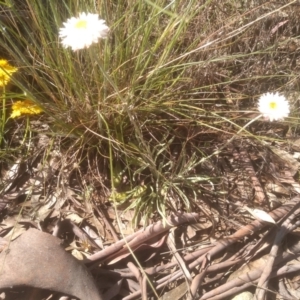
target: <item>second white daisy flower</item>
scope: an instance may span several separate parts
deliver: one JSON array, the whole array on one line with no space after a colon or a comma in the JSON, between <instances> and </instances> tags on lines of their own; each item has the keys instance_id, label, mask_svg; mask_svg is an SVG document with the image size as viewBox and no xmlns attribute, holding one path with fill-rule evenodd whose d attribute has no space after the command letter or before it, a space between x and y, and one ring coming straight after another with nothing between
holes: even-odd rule
<instances>
[{"instance_id":1,"label":"second white daisy flower","mask_svg":"<svg viewBox=\"0 0 300 300\"><path fill-rule=\"evenodd\" d=\"M279 120L284 118L288 116L290 112L289 104L285 97L276 92L277 93L271 93L267 92L269 93L264 94L259 98L258 103L258 109L263 116L271 121L275 120Z\"/></svg>"},{"instance_id":2,"label":"second white daisy flower","mask_svg":"<svg viewBox=\"0 0 300 300\"><path fill-rule=\"evenodd\" d=\"M105 20L99 19L99 14L83 13L80 13L78 18L73 17L64 22L64 27L60 28L59 33L60 38L62 39L62 43L65 48L70 47L75 51L81 49L90 47L94 43L98 42L98 39L102 38L106 38L109 31L109 27L105 24Z\"/></svg>"}]
</instances>

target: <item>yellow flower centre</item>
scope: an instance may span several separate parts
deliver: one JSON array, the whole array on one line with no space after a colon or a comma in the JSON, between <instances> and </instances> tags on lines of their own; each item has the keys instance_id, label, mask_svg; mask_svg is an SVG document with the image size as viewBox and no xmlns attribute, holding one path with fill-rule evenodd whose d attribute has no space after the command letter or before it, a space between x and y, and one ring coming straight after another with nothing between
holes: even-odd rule
<instances>
[{"instance_id":1,"label":"yellow flower centre","mask_svg":"<svg viewBox=\"0 0 300 300\"><path fill-rule=\"evenodd\" d=\"M270 102L269 107L270 105L270 109L275 110L277 107L277 103L275 102Z\"/></svg>"},{"instance_id":2,"label":"yellow flower centre","mask_svg":"<svg viewBox=\"0 0 300 300\"><path fill-rule=\"evenodd\" d=\"M86 29L87 27L87 21L85 20L80 20L75 24L75 28L80 29Z\"/></svg>"}]
</instances>

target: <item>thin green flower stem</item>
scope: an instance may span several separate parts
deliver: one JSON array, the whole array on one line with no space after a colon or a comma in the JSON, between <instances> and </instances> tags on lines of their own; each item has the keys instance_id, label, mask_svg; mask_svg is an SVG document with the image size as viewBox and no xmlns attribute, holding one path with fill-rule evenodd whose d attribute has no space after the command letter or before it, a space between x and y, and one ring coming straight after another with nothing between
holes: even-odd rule
<instances>
[{"instance_id":1,"label":"thin green flower stem","mask_svg":"<svg viewBox=\"0 0 300 300\"><path fill-rule=\"evenodd\" d=\"M115 211L117 212L117 201L115 198L115 192L114 194L115 188L113 174L113 154L111 140L109 137L108 141L109 145L109 154L110 160L109 158L110 170L110 174L112 189L113 192L111 194ZM127 242L126 243L126 245L129 251L139 267L139 268L142 273L144 277L146 277L149 284L153 292L156 296L158 299L159 297L152 283L149 279L143 268L140 263L136 258L134 254L134 253L130 247ZM105 119L99 111L97 111L98 114L104 123L106 127L108 136L110 136L110 131L109 126ZM124 235L121 229L122 227L121 221L118 213L116 213L116 217L118 225L120 229L120 232L122 236L122 237L126 242L126 240Z\"/></svg>"},{"instance_id":2,"label":"thin green flower stem","mask_svg":"<svg viewBox=\"0 0 300 300\"><path fill-rule=\"evenodd\" d=\"M257 120L263 116L261 115L260 115L255 118L251 120L247 123L234 135L221 147L216 151L210 155L201 159L200 162L201 163L202 163L208 159L216 155L220 154L222 150L228 146L228 144L229 144L243 131L250 125Z\"/></svg>"},{"instance_id":3,"label":"thin green flower stem","mask_svg":"<svg viewBox=\"0 0 300 300\"><path fill-rule=\"evenodd\" d=\"M0 140L0 144L1 144L4 137L4 133L6 121L6 94L5 85L3 85L2 103L2 114L1 127Z\"/></svg>"},{"instance_id":4,"label":"thin green flower stem","mask_svg":"<svg viewBox=\"0 0 300 300\"><path fill-rule=\"evenodd\" d=\"M32 135L32 131L30 129L30 120L29 116L26 116L26 127L24 135L22 142L22 146L24 144L28 134L29 133L28 145L27 147L29 152L31 145Z\"/></svg>"},{"instance_id":5,"label":"thin green flower stem","mask_svg":"<svg viewBox=\"0 0 300 300\"><path fill-rule=\"evenodd\" d=\"M95 61L101 72L104 77L107 81L113 88L119 99L121 103L123 102L120 94L119 89L115 83L111 78L107 72L106 72L104 67L103 67L101 62L98 56L98 53L93 49L91 49L91 56L94 61Z\"/></svg>"}]
</instances>

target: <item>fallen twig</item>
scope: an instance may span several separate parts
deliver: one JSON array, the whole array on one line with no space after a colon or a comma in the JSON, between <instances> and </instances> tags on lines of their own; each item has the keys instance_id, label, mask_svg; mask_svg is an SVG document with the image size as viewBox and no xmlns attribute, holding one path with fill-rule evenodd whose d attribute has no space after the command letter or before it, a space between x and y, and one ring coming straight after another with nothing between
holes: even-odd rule
<instances>
[{"instance_id":1,"label":"fallen twig","mask_svg":"<svg viewBox=\"0 0 300 300\"><path fill-rule=\"evenodd\" d=\"M238 277L231 280L215 289L208 292L203 295L198 300L221 300L240 292L253 285L257 283L264 269L264 265L262 263L260 267L243 274ZM277 257L275 261L275 265L278 266L285 264L285 266L275 271L270 274L270 278L289 273L294 272L300 269L300 264L291 266L292 265L286 266L287 262L291 261L296 258L300 256L300 248L298 253L294 254L287 252L285 252L281 255Z\"/></svg>"},{"instance_id":2,"label":"fallen twig","mask_svg":"<svg viewBox=\"0 0 300 300\"><path fill-rule=\"evenodd\" d=\"M299 212L300 203L297 203L288 213L286 217L288 218L285 221L281 226L276 236L271 250L269 256L267 263L259 280L255 295L253 299L253 300L257 300L264 299L265 297L265 293L268 286L268 284L272 270L275 259L278 253L279 246L282 240L285 236L289 230L291 223L296 217Z\"/></svg>"},{"instance_id":3,"label":"fallen twig","mask_svg":"<svg viewBox=\"0 0 300 300\"><path fill-rule=\"evenodd\" d=\"M190 270L194 268L203 263L207 255L212 257L219 253L223 250L237 241L259 230L268 225L268 224L256 220L251 223L245 226L240 229L232 235L219 241L215 242L215 244L211 246L206 248L200 249L194 253L193 254L189 254L184 257L184 261L189 260L196 257L196 259L187 266ZM283 217L300 201L300 197L294 197L291 201L269 213L275 221L279 221ZM156 286L154 287L158 290L175 280L183 277L183 273L182 270L178 270L173 273L162 278L156 281ZM237 259L233 261L228 260L224 262L210 266L207 268L206 272L207 274L220 269L232 266L241 261L241 259ZM146 269L145 272L148 274L153 274L159 271L164 270L168 267L176 265L176 263L171 263L164 266L160 267ZM128 300L137 298L141 295L141 291L137 291L126 297L122 300ZM256 273L253 275L255 280L257 280L261 274L262 270L256 270ZM240 284L239 289L235 288L234 290L237 291L245 289L245 286ZM226 287L226 291L231 295L234 293L233 290ZM242 284L246 283L243 280ZM207 297L202 299L208 299ZM223 298L217 298L220 299L225 299ZM201 279L201 276L198 277Z\"/></svg>"},{"instance_id":4,"label":"fallen twig","mask_svg":"<svg viewBox=\"0 0 300 300\"><path fill-rule=\"evenodd\" d=\"M108 261L118 256L129 252L128 248L130 247L132 251L138 246L142 243L158 235L167 231L171 228L179 225L185 223L195 222L199 217L199 215L195 213L180 213L182 214L174 215L170 216L165 224L160 221L155 224L152 224L144 229L142 229L135 233L100 251L88 257L84 262L87 263L106 259Z\"/></svg>"}]
</instances>

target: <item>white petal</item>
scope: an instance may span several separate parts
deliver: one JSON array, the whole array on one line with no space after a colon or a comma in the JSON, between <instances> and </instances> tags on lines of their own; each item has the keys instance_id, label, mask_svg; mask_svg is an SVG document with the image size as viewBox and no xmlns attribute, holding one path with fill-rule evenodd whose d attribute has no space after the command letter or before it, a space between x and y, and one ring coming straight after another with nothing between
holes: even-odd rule
<instances>
[{"instance_id":1,"label":"white petal","mask_svg":"<svg viewBox=\"0 0 300 300\"><path fill-rule=\"evenodd\" d=\"M279 120L284 118L288 116L290 112L288 100L287 102L286 98L278 93L266 93L261 96L258 101L258 109L263 116L271 121L275 120Z\"/></svg>"}]
</instances>

